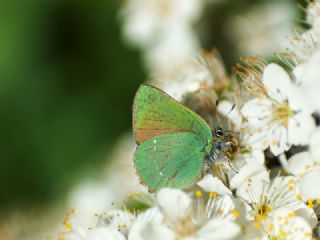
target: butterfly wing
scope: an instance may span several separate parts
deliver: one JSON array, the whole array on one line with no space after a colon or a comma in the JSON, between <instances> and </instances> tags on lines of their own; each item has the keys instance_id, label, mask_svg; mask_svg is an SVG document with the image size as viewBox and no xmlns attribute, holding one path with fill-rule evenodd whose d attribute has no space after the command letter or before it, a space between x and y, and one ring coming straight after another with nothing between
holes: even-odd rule
<instances>
[{"instance_id":1,"label":"butterfly wing","mask_svg":"<svg viewBox=\"0 0 320 240\"><path fill-rule=\"evenodd\" d=\"M206 143L196 134L188 132L182 132L180 133L175 133L162 135L154 137L146 141L137 147L135 154L135 163L136 169L143 183L145 183L150 189L155 190L165 187L182 188L186 188L195 182L201 173L203 168L205 154L202 152Z\"/></svg>"},{"instance_id":2,"label":"butterfly wing","mask_svg":"<svg viewBox=\"0 0 320 240\"><path fill-rule=\"evenodd\" d=\"M152 137L164 134L182 132L192 132L198 135L205 140L212 138L211 130L207 123L198 115L191 110L181 104L159 89L156 88L149 85L142 85L137 92L133 106L133 127L136 141L139 145Z\"/></svg>"}]
</instances>

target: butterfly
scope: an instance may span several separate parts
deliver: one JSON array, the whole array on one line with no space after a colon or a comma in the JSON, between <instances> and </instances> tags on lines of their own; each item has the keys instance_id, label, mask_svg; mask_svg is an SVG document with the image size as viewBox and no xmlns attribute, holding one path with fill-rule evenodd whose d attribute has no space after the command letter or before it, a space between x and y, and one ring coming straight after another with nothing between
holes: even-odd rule
<instances>
[{"instance_id":1,"label":"butterfly","mask_svg":"<svg viewBox=\"0 0 320 240\"><path fill-rule=\"evenodd\" d=\"M238 151L238 142L230 135L225 136L222 128L218 127L212 130L204 119L197 114L174 99L161 90L153 86L144 84L140 86L136 94L133 105L133 129L135 140L138 145L134 155L135 168L142 182L149 187L150 190L157 190L164 187L181 188L188 188L193 184L202 176L205 164L211 163L222 157L227 158L236 151Z\"/></svg>"}]
</instances>

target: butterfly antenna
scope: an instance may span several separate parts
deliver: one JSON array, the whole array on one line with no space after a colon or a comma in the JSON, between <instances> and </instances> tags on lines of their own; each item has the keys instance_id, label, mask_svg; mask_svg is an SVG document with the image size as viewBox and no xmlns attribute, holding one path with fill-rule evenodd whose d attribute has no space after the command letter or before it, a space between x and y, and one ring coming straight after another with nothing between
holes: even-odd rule
<instances>
[{"instance_id":1,"label":"butterfly antenna","mask_svg":"<svg viewBox=\"0 0 320 240\"><path fill-rule=\"evenodd\" d=\"M236 104L234 103L229 111L226 115L227 118L228 116L235 108Z\"/></svg>"},{"instance_id":2,"label":"butterfly antenna","mask_svg":"<svg viewBox=\"0 0 320 240\"><path fill-rule=\"evenodd\" d=\"M214 127L222 127L224 122L222 121L218 110L219 100L216 100L216 111L215 115L216 113L216 117L218 124L219 125Z\"/></svg>"},{"instance_id":3,"label":"butterfly antenna","mask_svg":"<svg viewBox=\"0 0 320 240\"><path fill-rule=\"evenodd\" d=\"M224 117L224 121L223 124L226 124L226 122L230 113L235 109L236 104L234 103L230 109Z\"/></svg>"}]
</instances>

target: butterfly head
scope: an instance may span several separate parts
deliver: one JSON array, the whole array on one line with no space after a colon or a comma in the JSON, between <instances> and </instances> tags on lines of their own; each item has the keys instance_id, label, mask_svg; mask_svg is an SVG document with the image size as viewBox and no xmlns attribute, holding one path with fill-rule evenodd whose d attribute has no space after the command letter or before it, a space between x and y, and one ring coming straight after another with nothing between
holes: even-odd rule
<instances>
[{"instance_id":1,"label":"butterfly head","mask_svg":"<svg viewBox=\"0 0 320 240\"><path fill-rule=\"evenodd\" d=\"M226 157L231 158L239 151L240 144L237 136L231 133L229 134L225 134L222 128L219 127L214 130L214 134L216 142L218 142L219 148Z\"/></svg>"}]
</instances>

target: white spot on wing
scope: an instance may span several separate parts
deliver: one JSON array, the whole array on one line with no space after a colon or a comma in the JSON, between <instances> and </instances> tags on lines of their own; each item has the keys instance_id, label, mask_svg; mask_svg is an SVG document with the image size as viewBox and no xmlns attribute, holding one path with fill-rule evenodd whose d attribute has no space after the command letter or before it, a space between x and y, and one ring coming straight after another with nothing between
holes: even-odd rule
<instances>
[{"instance_id":1,"label":"white spot on wing","mask_svg":"<svg viewBox=\"0 0 320 240\"><path fill-rule=\"evenodd\" d=\"M153 141L154 146L157 142L156 140L153 140ZM154 147L154 151L157 151L157 149L155 145Z\"/></svg>"}]
</instances>

